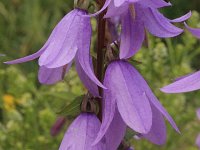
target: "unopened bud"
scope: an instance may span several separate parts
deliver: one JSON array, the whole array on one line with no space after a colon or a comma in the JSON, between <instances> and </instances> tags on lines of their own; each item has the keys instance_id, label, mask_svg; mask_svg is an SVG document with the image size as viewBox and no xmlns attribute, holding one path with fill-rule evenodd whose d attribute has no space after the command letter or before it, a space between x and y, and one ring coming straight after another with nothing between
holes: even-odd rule
<instances>
[{"instance_id":1,"label":"unopened bud","mask_svg":"<svg viewBox=\"0 0 200 150\"><path fill-rule=\"evenodd\" d=\"M60 132L66 121L65 117L59 117L56 121L51 129L51 135L54 136L55 136Z\"/></svg>"},{"instance_id":2,"label":"unopened bud","mask_svg":"<svg viewBox=\"0 0 200 150\"><path fill-rule=\"evenodd\" d=\"M74 0L74 7L77 8L85 10L88 10L89 6L90 0Z\"/></svg>"}]
</instances>

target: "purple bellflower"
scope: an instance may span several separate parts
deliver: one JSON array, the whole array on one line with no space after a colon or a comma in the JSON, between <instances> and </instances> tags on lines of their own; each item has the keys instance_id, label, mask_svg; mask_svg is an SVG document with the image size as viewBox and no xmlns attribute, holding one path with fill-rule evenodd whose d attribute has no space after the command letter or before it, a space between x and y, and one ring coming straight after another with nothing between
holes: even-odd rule
<instances>
[{"instance_id":1,"label":"purple bellflower","mask_svg":"<svg viewBox=\"0 0 200 150\"><path fill-rule=\"evenodd\" d=\"M148 140L157 145L163 145L166 141L166 132L165 117L177 132L180 132L172 117L168 113L153 93L148 84L136 69L129 63L125 60L131 57L140 50L148 32L153 35L160 38L166 38L178 36L184 31L180 28L176 27L173 23L186 21L191 16L191 12L178 18L171 20L167 18L159 12L159 8L170 6L172 4L161 0L105 0L105 5L100 4L101 9L94 14L88 14L86 10L79 9L79 3L81 8L89 6L89 2L84 4L84 1L76 1L75 9L70 12L57 24L44 46L37 52L31 55L16 60L5 62L7 64L15 64L27 62L39 58L39 67L38 78L40 83L45 84L53 84L64 79L64 77L70 69L73 62L75 62L77 72L81 80L90 93L83 99L84 103L96 97L102 97L102 109L102 124L95 114L90 112L96 112L94 109L88 110L86 105L81 105L81 113L71 124L65 134L59 149L60 150L117 150L125 135L127 127L137 132L140 137ZM107 11L105 15L106 21L100 16L98 22L99 28L98 33L98 39L97 65L106 66L104 59L101 55L103 51L103 48L107 47L111 49L110 53L106 51L105 58L108 58L109 64L106 70L103 84L99 81L95 75L90 52L92 29L90 19L91 16L96 16L106 9ZM178 79L173 84L161 89L166 92L191 91L191 90L200 89L200 72L198 72ZM54 125L51 131L51 135L56 135L65 123L65 118L59 118ZM189 27L185 22L186 29L192 33L195 37L200 37L200 30ZM112 49L109 42L114 42L115 47L119 48L119 56L112 55ZM106 30L110 30L110 39L106 41L104 35ZM103 76L103 67L97 67L98 76ZM103 88L103 94L99 93L98 86Z\"/></svg>"},{"instance_id":2,"label":"purple bellflower","mask_svg":"<svg viewBox=\"0 0 200 150\"><path fill-rule=\"evenodd\" d=\"M166 139L166 129L163 116L168 120L178 133L180 131L171 117L163 107L153 93L146 82L136 69L131 65L127 62L123 60L118 60L110 63L106 71L104 81L105 86L109 89L104 90L103 99L103 118L101 127L96 139L93 144L97 144L104 136L110 130L110 126L115 118L117 113L119 112L118 118L121 115L121 127L123 130L125 124L132 129L137 132L143 134L144 137L148 139L152 142L160 145L164 143Z\"/></svg>"},{"instance_id":3,"label":"purple bellflower","mask_svg":"<svg viewBox=\"0 0 200 150\"><path fill-rule=\"evenodd\" d=\"M65 134L61 144L59 150L98 150L106 150L105 146L106 146L105 142L103 140L96 145L94 146L92 146L92 144L99 130L101 124L99 120L96 116L95 114L87 113L82 113L77 117L69 127L66 133Z\"/></svg>"},{"instance_id":4,"label":"purple bellflower","mask_svg":"<svg viewBox=\"0 0 200 150\"><path fill-rule=\"evenodd\" d=\"M7 64L15 64L30 61L39 57L39 64L40 68L38 77L40 82L44 84L53 84L63 79L64 75L68 72L74 59L78 69L79 76L80 74L85 76L80 78L87 78L87 80L93 82L99 86L105 88L98 80L94 74L91 63L90 50L90 46L92 30L91 27L90 18L81 16L87 14L86 11L78 9L74 9L65 16L58 24L54 29L51 34L49 38L42 48L36 53L26 57L11 61L5 62ZM98 93L91 93L96 96ZM83 83L87 83L86 81Z\"/></svg>"},{"instance_id":5,"label":"purple bellflower","mask_svg":"<svg viewBox=\"0 0 200 150\"><path fill-rule=\"evenodd\" d=\"M190 12L185 15L181 17L176 19L170 20L162 15L158 10L157 8L153 7L148 7L143 5L139 3L136 3L132 4L126 3L118 8L119 7L115 7L112 1L108 8L107 14L104 17L109 18L116 17L116 14L117 15L121 17L121 35L120 54L120 58L123 59L129 58L133 56L141 47L145 38L145 31L149 32L153 35L161 38L165 38L174 37L182 33L183 31L182 29L178 28L171 23L176 22L182 22L186 20L191 16L191 12Z\"/></svg>"}]
</instances>

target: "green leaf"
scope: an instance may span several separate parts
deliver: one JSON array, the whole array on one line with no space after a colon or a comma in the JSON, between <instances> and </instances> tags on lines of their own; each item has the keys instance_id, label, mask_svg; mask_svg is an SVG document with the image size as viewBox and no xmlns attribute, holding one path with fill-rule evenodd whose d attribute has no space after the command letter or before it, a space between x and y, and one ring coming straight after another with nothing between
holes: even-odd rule
<instances>
[{"instance_id":1,"label":"green leaf","mask_svg":"<svg viewBox=\"0 0 200 150\"><path fill-rule=\"evenodd\" d=\"M65 116L71 118L69 117L73 117L79 114L80 112L80 106L84 95L83 95L76 97L70 104L66 104L62 107L57 112L58 115Z\"/></svg>"}]
</instances>

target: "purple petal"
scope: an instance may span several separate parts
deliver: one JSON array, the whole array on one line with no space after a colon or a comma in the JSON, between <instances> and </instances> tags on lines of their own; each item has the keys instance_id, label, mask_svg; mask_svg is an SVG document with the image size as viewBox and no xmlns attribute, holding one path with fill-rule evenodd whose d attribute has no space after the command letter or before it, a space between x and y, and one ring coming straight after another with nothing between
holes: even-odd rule
<instances>
[{"instance_id":1,"label":"purple petal","mask_svg":"<svg viewBox=\"0 0 200 150\"><path fill-rule=\"evenodd\" d=\"M39 60L39 65L41 66L45 66L49 68L55 68L63 66L69 63L75 56L78 49L78 45L77 40L79 37L78 33L82 32L82 24L85 23L85 18L81 18L79 14L85 14L85 12L80 10L75 9L66 15L58 24L55 28L52 34L54 34L52 38L50 43L43 54L41 56Z\"/></svg>"},{"instance_id":2,"label":"purple petal","mask_svg":"<svg viewBox=\"0 0 200 150\"><path fill-rule=\"evenodd\" d=\"M200 71L196 72L177 81L162 88L161 87L161 91L165 92L166 93L177 93L188 92L200 89Z\"/></svg>"},{"instance_id":3,"label":"purple petal","mask_svg":"<svg viewBox=\"0 0 200 150\"><path fill-rule=\"evenodd\" d=\"M146 101L146 99L148 99L154 107L158 109L166 118L170 123L174 129L178 132L180 132L176 124L172 118L165 109L160 103L156 97L151 90L147 83L137 70L132 66L126 62L122 62L121 60L120 65L122 66L122 72L124 76L124 81L127 81L127 84L129 88L127 88L131 92L130 95L133 95L133 98L140 94L140 97L138 98L141 106L140 107L144 109L144 113L148 113L146 115L147 119L148 117L151 118L151 112L148 107L148 105ZM119 96L122 90L123 92L126 88L123 88L121 83L120 85L120 80L115 76L111 78L116 81L119 85L118 86L122 88L121 91L119 90L113 85L110 87L115 87L116 95ZM127 94L123 94L119 100L120 101L121 99L121 101L126 98L126 99L127 101L126 95L127 97ZM125 106L124 108L125 110L123 111L127 111L130 106ZM130 71L129 76L126 76L126 75L128 71ZM130 113L126 115L129 116L133 114L134 113ZM115 71L114 75L118 75L120 73L116 73ZM147 121L142 121L147 124L149 122ZM136 102L134 102L134 105L138 103ZM130 87L134 87L135 88L130 88ZM117 103L118 103L118 99L116 98L117 99ZM143 105L146 104L147 106ZM121 64L125 64L123 65L121 65ZM123 116L122 117L124 120ZM143 94L142 92L143 90ZM137 106L136 108L138 108ZM135 121L134 123L136 123ZM141 133L140 131L139 133ZM135 82L132 82L133 81ZM149 121L150 123L150 120Z\"/></svg>"},{"instance_id":4,"label":"purple petal","mask_svg":"<svg viewBox=\"0 0 200 150\"><path fill-rule=\"evenodd\" d=\"M113 119L115 113L116 105L116 101L112 94L111 93L110 89L109 88L103 91L103 97L102 101L103 105L103 112L102 123L98 134L93 144L97 144L104 136L108 129ZM106 72L104 80L104 84L105 86L109 86L109 82L111 77L111 70L106 70Z\"/></svg>"},{"instance_id":5,"label":"purple petal","mask_svg":"<svg viewBox=\"0 0 200 150\"><path fill-rule=\"evenodd\" d=\"M120 53L120 59L126 59L132 57L141 47L145 37L144 27L143 22L139 19L139 15L138 17L137 15L134 21L131 15L130 11L129 11L125 14L127 15L122 16L122 29L121 36Z\"/></svg>"},{"instance_id":6,"label":"purple petal","mask_svg":"<svg viewBox=\"0 0 200 150\"><path fill-rule=\"evenodd\" d=\"M10 61L4 62L6 64L15 64L22 63L33 60L39 57L44 51L46 47L42 47L44 48L40 48L42 49L37 52L31 55L25 57Z\"/></svg>"},{"instance_id":7,"label":"purple petal","mask_svg":"<svg viewBox=\"0 0 200 150\"><path fill-rule=\"evenodd\" d=\"M114 0L114 5L115 7L119 7L120 6L126 2L126 0Z\"/></svg>"},{"instance_id":8,"label":"purple petal","mask_svg":"<svg viewBox=\"0 0 200 150\"><path fill-rule=\"evenodd\" d=\"M191 73L177 78L173 80L175 81L173 82L178 81L185 78L186 77L187 77L193 74L194 73Z\"/></svg>"},{"instance_id":9,"label":"purple petal","mask_svg":"<svg viewBox=\"0 0 200 150\"><path fill-rule=\"evenodd\" d=\"M37 52L31 55L18 59L12 61L4 62L7 64L15 64L22 63L33 60L41 56L48 47L50 43L54 37L56 32L57 32L57 28L55 28L52 32L48 39L41 49Z\"/></svg>"},{"instance_id":10,"label":"purple petal","mask_svg":"<svg viewBox=\"0 0 200 150\"><path fill-rule=\"evenodd\" d=\"M186 23L184 23L187 30L192 33L192 35L200 39L200 28L193 28L189 27Z\"/></svg>"},{"instance_id":11,"label":"purple petal","mask_svg":"<svg viewBox=\"0 0 200 150\"><path fill-rule=\"evenodd\" d=\"M155 36L164 38L165 37L173 37L178 35L182 33L183 31L182 29L178 28L170 23L169 20L170 19L165 18L157 9L149 8L139 7L139 8L136 13L140 13L140 16L144 22L144 24L148 31Z\"/></svg>"},{"instance_id":12,"label":"purple petal","mask_svg":"<svg viewBox=\"0 0 200 150\"><path fill-rule=\"evenodd\" d=\"M163 0L140 0L138 3L145 6L153 8L159 8L167 6L171 6L171 4L172 3L166 2Z\"/></svg>"},{"instance_id":13,"label":"purple petal","mask_svg":"<svg viewBox=\"0 0 200 150\"><path fill-rule=\"evenodd\" d=\"M117 7L114 5L114 1L111 1L111 2L108 7L106 15L105 14L104 18L108 18L115 17L119 16L126 12L129 8L129 3L125 3L119 7Z\"/></svg>"},{"instance_id":14,"label":"purple petal","mask_svg":"<svg viewBox=\"0 0 200 150\"><path fill-rule=\"evenodd\" d=\"M117 150L117 149L122 141L125 135L126 131L126 125L122 119L117 109L115 112L115 115L105 135L106 143L106 149L109 150Z\"/></svg>"},{"instance_id":15,"label":"purple petal","mask_svg":"<svg viewBox=\"0 0 200 150\"><path fill-rule=\"evenodd\" d=\"M125 123L131 128L137 132L142 133L148 133L151 127L152 123L152 114L150 104L148 100L144 94L145 91L142 89L140 84L138 81L135 68L128 63L124 61L114 61L108 66L107 71L111 73L109 74L111 77L109 82L108 87L109 88L113 98L115 98L117 102L118 109Z\"/></svg>"},{"instance_id":16,"label":"purple petal","mask_svg":"<svg viewBox=\"0 0 200 150\"><path fill-rule=\"evenodd\" d=\"M114 0L114 5L115 7L119 7L125 3L134 3L139 1L141 0Z\"/></svg>"},{"instance_id":17,"label":"purple petal","mask_svg":"<svg viewBox=\"0 0 200 150\"><path fill-rule=\"evenodd\" d=\"M147 91L146 95L155 108L157 108L157 110L159 110L162 115L165 116L165 117L176 131L179 133L180 133L180 132L176 124L173 119L168 113L158 100L152 92L150 88L147 88L146 91Z\"/></svg>"},{"instance_id":18,"label":"purple petal","mask_svg":"<svg viewBox=\"0 0 200 150\"><path fill-rule=\"evenodd\" d=\"M187 20L191 17L192 13L191 11L186 14L178 18L177 18L169 21L172 22L176 22L174 23L179 22L183 22Z\"/></svg>"},{"instance_id":19,"label":"purple petal","mask_svg":"<svg viewBox=\"0 0 200 150\"><path fill-rule=\"evenodd\" d=\"M95 115L87 113L86 113L79 115L73 122L70 126L65 134L65 135L60 146L59 150L100 150L104 150L105 148L105 143L101 142L94 146L92 146L92 142L93 142L99 130L101 124L97 117Z\"/></svg>"},{"instance_id":20,"label":"purple petal","mask_svg":"<svg viewBox=\"0 0 200 150\"><path fill-rule=\"evenodd\" d=\"M199 107L196 111L196 114L199 120L200 120L200 109Z\"/></svg>"},{"instance_id":21,"label":"purple petal","mask_svg":"<svg viewBox=\"0 0 200 150\"><path fill-rule=\"evenodd\" d=\"M144 137L153 143L158 145L162 145L165 144L166 140L166 130L165 121L161 113L152 105L151 104L153 118L152 119L152 126L150 132L147 134L143 135Z\"/></svg>"},{"instance_id":22,"label":"purple petal","mask_svg":"<svg viewBox=\"0 0 200 150\"><path fill-rule=\"evenodd\" d=\"M200 135L199 133L196 139L196 144L200 149Z\"/></svg>"},{"instance_id":23,"label":"purple petal","mask_svg":"<svg viewBox=\"0 0 200 150\"><path fill-rule=\"evenodd\" d=\"M90 79L82 68L77 59L77 56L75 59L76 65L76 69L79 76L79 77L85 86L93 96L98 97L99 97L99 94L97 85L92 82L91 79ZM90 59L90 65L93 71L92 59Z\"/></svg>"},{"instance_id":24,"label":"purple petal","mask_svg":"<svg viewBox=\"0 0 200 150\"><path fill-rule=\"evenodd\" d=\"M106 0L104 6L97 12L93 14L87 15L85 16L88 17L93 17L98 15L104 11L108 6L111 2L113 0Z\"/></svg>"},{"instance_id":25,"label":"purple petal","mask_svg":"<svg viewBox=\"0 0 200 150\"><path fill-rule=\"evenodd\" d=\"M70 63L66 66L61 67L57 68L47 68L43 66L40 67L38 75L39 82L43 84L49 85L54 84L59 81L63 80L63 79L65 75L69 70L71 67L72 62Z\"/></svg>"},{"instance_id":26,"label":"purple petal","mask_svg":"<svg viewBox=\"0 0 200 150\"><path fill-rule=\"evenodd\" d=\"M105 87L96 77L90 64L90 43L92 31L91 23L89 18L86 18L84 19L88 21L85 21L84 24L81 24L82 29L80 33L79 32L79 37L77 38L77 42L79 46L79 49L77 53L77 60L80 64L82 68L85 72L86 75L96 84L101 87L105 89Z\"/></svg>"}]
</instances>

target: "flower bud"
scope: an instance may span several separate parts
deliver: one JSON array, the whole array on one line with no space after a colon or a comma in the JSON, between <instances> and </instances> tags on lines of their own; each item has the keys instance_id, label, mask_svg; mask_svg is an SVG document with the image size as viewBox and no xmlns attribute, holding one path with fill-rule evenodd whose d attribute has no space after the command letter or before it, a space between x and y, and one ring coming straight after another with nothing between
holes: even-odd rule
<instances>
[{"instance_id":1,"label":"flower bud","mask_svg":"<svg viewBox=\"0 0 200 150\"><path fill-rule=\"evenodd\" d=\"M89 0L74 0L74 7L77 8L85 10L88 10L89 4Z\"/></svg>"}]
</instances>

